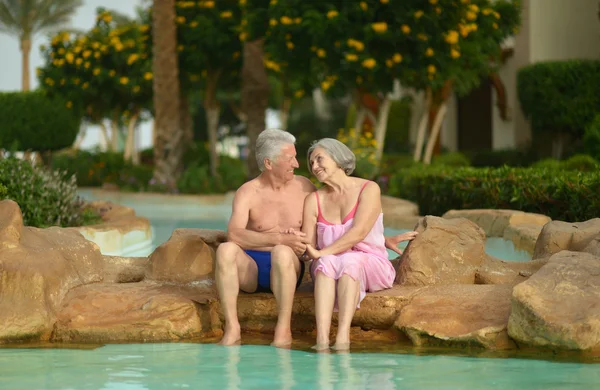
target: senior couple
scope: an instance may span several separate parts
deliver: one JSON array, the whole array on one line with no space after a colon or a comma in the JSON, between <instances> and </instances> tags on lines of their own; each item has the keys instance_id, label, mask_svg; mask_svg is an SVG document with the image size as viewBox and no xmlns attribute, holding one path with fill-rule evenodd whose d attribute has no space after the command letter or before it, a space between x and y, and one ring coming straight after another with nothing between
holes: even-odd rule
<instances>
[{"instance_id":1,"label":"senior couple","mask_svg":"<svg viewBox=\"0 0 600 390\"><path fill-rule=\"evenodd\" d=\"M366 293L391 288L396 273L387 256L386 247L401 253L397 246L399 242L413 239L417 233L413 232L385 238L379 186L374 182L350 176L355 166L355 157L349 148L335 139L326 138L313 143L308 152L308 170L324 185L318 191L308 178L294 175L294 169L300 167L296 158L295 137L286 131L268 128L259 135L256 145L256 158L262 174L238 188L233 201L232 214L228 226L228 242L219 245L216 255L216 283L225 321L225 329L220 345L232 345L240 343L241 333L237 313L237 298L240 290L248 293L273 291L277 302L278 315L273 344L277 347L289 347L292 341L291 320L294 294L302 279L307 261L314 284L317 335L316 350L322 350L330 348L329 336L333 310L339 311L337 333L334 349L348 349L350 344L350 325L355 312Z\"/></svg>"}]
</instances>

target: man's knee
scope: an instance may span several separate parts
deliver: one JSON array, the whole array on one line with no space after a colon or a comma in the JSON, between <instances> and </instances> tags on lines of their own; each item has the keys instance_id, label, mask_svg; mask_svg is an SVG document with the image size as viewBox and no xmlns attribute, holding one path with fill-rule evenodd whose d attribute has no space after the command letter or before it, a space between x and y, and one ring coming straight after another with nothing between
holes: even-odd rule
<instances>
[{"instance_id":1,"label":"man's knee","mask_svg":"<svg viewBox=\"0 0 600 390\"><path fill-rule=\"evenodd\" d=\"M221 265L230 264L234 263L238 254L240 253L241 249L238 245L232 242L224 242L219 245L216 252L216 262Z\"/></svg>"},{"instance_id":2,"label":"man's knee","mask_svg":"<svg viewBox=\"0 0 600 390\"><path fill-rule=\"evenodd\" d=\"M282 269L295 269L295 262L297 261L297 257L291 248L285 245L276 245L272 250L271 262L273 268Z\"/></svg>"}]
</instances>

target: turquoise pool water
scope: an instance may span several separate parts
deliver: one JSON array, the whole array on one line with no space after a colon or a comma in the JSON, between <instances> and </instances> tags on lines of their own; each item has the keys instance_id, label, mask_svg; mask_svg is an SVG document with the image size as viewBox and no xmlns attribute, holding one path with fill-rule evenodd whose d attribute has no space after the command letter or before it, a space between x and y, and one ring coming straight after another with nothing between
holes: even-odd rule
<instances>
[{"instance_id":1,"label":"turquoise pool water","mask_svg":"<svg viewBox=\"0 0 600 390\"><path fill-rule=\"evenodd\" d=\"M201 228L226 230L227 219L209 219L197 220L154 218L150 218L154 233L154 241L155 247L168 240L174 229L179 228ZM511 261L527 261L531 260L531 256L528 252L515 249L513 242L500 238L488 238L486 242L486 252L491 255L504 260ZM385 235L393 235L408 231L404 230L385 228ZM398 256L395 252L388 250L389 259L393 259ZM400 249L405 249L407 242L400 244Z\"/></svg>"},{"instance_id":2,"label":"turquoise pool water","mask_svg":"<svg viewBox=\"0 0 600 390\"><path fill-rule=\"evenodd\" d=\"M0 349L0 389L19 389L254 389L369 389L380 390L401 389L405 390L454 389L525 389L530 390L575 389L596 390L600 385L600 366L593 364L568 363L512 358L481 358L441 355L421 355L394 353L380 353L320 354L298 350L282 350L267 346L255 345L236 347L222 347L212 344L179 343L175 344L149 344L109 345L90 350L64 349Z\"/></svg>"}]
</instances>

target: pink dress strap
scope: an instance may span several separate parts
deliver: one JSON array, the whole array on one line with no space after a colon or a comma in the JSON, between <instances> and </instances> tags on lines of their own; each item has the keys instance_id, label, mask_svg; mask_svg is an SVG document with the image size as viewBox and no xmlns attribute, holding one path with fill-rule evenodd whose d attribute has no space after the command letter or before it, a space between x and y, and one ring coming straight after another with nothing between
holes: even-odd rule
<instances>
[{"instance_id":1,"label":"pink dress strap","mask_svg":"<svg viewBox=\"0 0 600 390\"><path fill-rule=\"evenodd\" d=\"M351 211L348 214L342 221L341 223L344 224L354 217L356 213L360 199L360 197L366 185L370 183L370 181L366 181L362 186L355 204ZM315 194L317 202L318 211L317 222L323 223L329 225L334 225L323 218L321 209L320 204L320 200L318 195L318 191L315 191Z\"/></svg>"}]
</instances>

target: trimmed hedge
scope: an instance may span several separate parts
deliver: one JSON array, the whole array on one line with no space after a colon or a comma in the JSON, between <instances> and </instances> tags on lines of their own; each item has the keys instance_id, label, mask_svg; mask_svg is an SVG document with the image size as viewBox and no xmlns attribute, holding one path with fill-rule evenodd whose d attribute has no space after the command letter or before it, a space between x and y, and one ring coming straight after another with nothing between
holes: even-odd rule
<instances>
[{"instance_id":1,"label":"trimmed hedge","mask_svg":"<svg viewBox=\"0 0 600 390\"><path fill-rule=\"evenodd\" d=\"M568 60L566 61L557 61L541 62L524 67L519 70L517 78L518 97L524 113L531 121L532 130L539 133L568 133L578 138L582 137L585 129L600 110L600 60Z\"/></svg>"},{"instance_id":2,"label":"trimmed hedge","mask_svg":"<svg viewBox=\"0 0 600 390\"><path fill-rule=\"evenodd\" d=\"M66 107L66 101L56 98L50 98L39 92L11 92L7 93L0 93L0 131L0 149L32 150L44 152L62 149L72 145L79 131L81 116Z\"/></svg>"},{"instance_id":3,"label":"trimmed hedge","mask_svg":"<svg viewBox=\"0 0 600 390\"><path fill-rule=\"evenodd\" d=\"M398 171L390 181L389 195L407 199L418 203L421 215L441 215L452 209L477 209L481 208L500 209L511 209L544 214L554 219L572 222L583 221L600 216L600 169L593 172L579 172L563 170L527 168L469 168L425 167L421 166Z\"/></svg>"}]
</instances>

